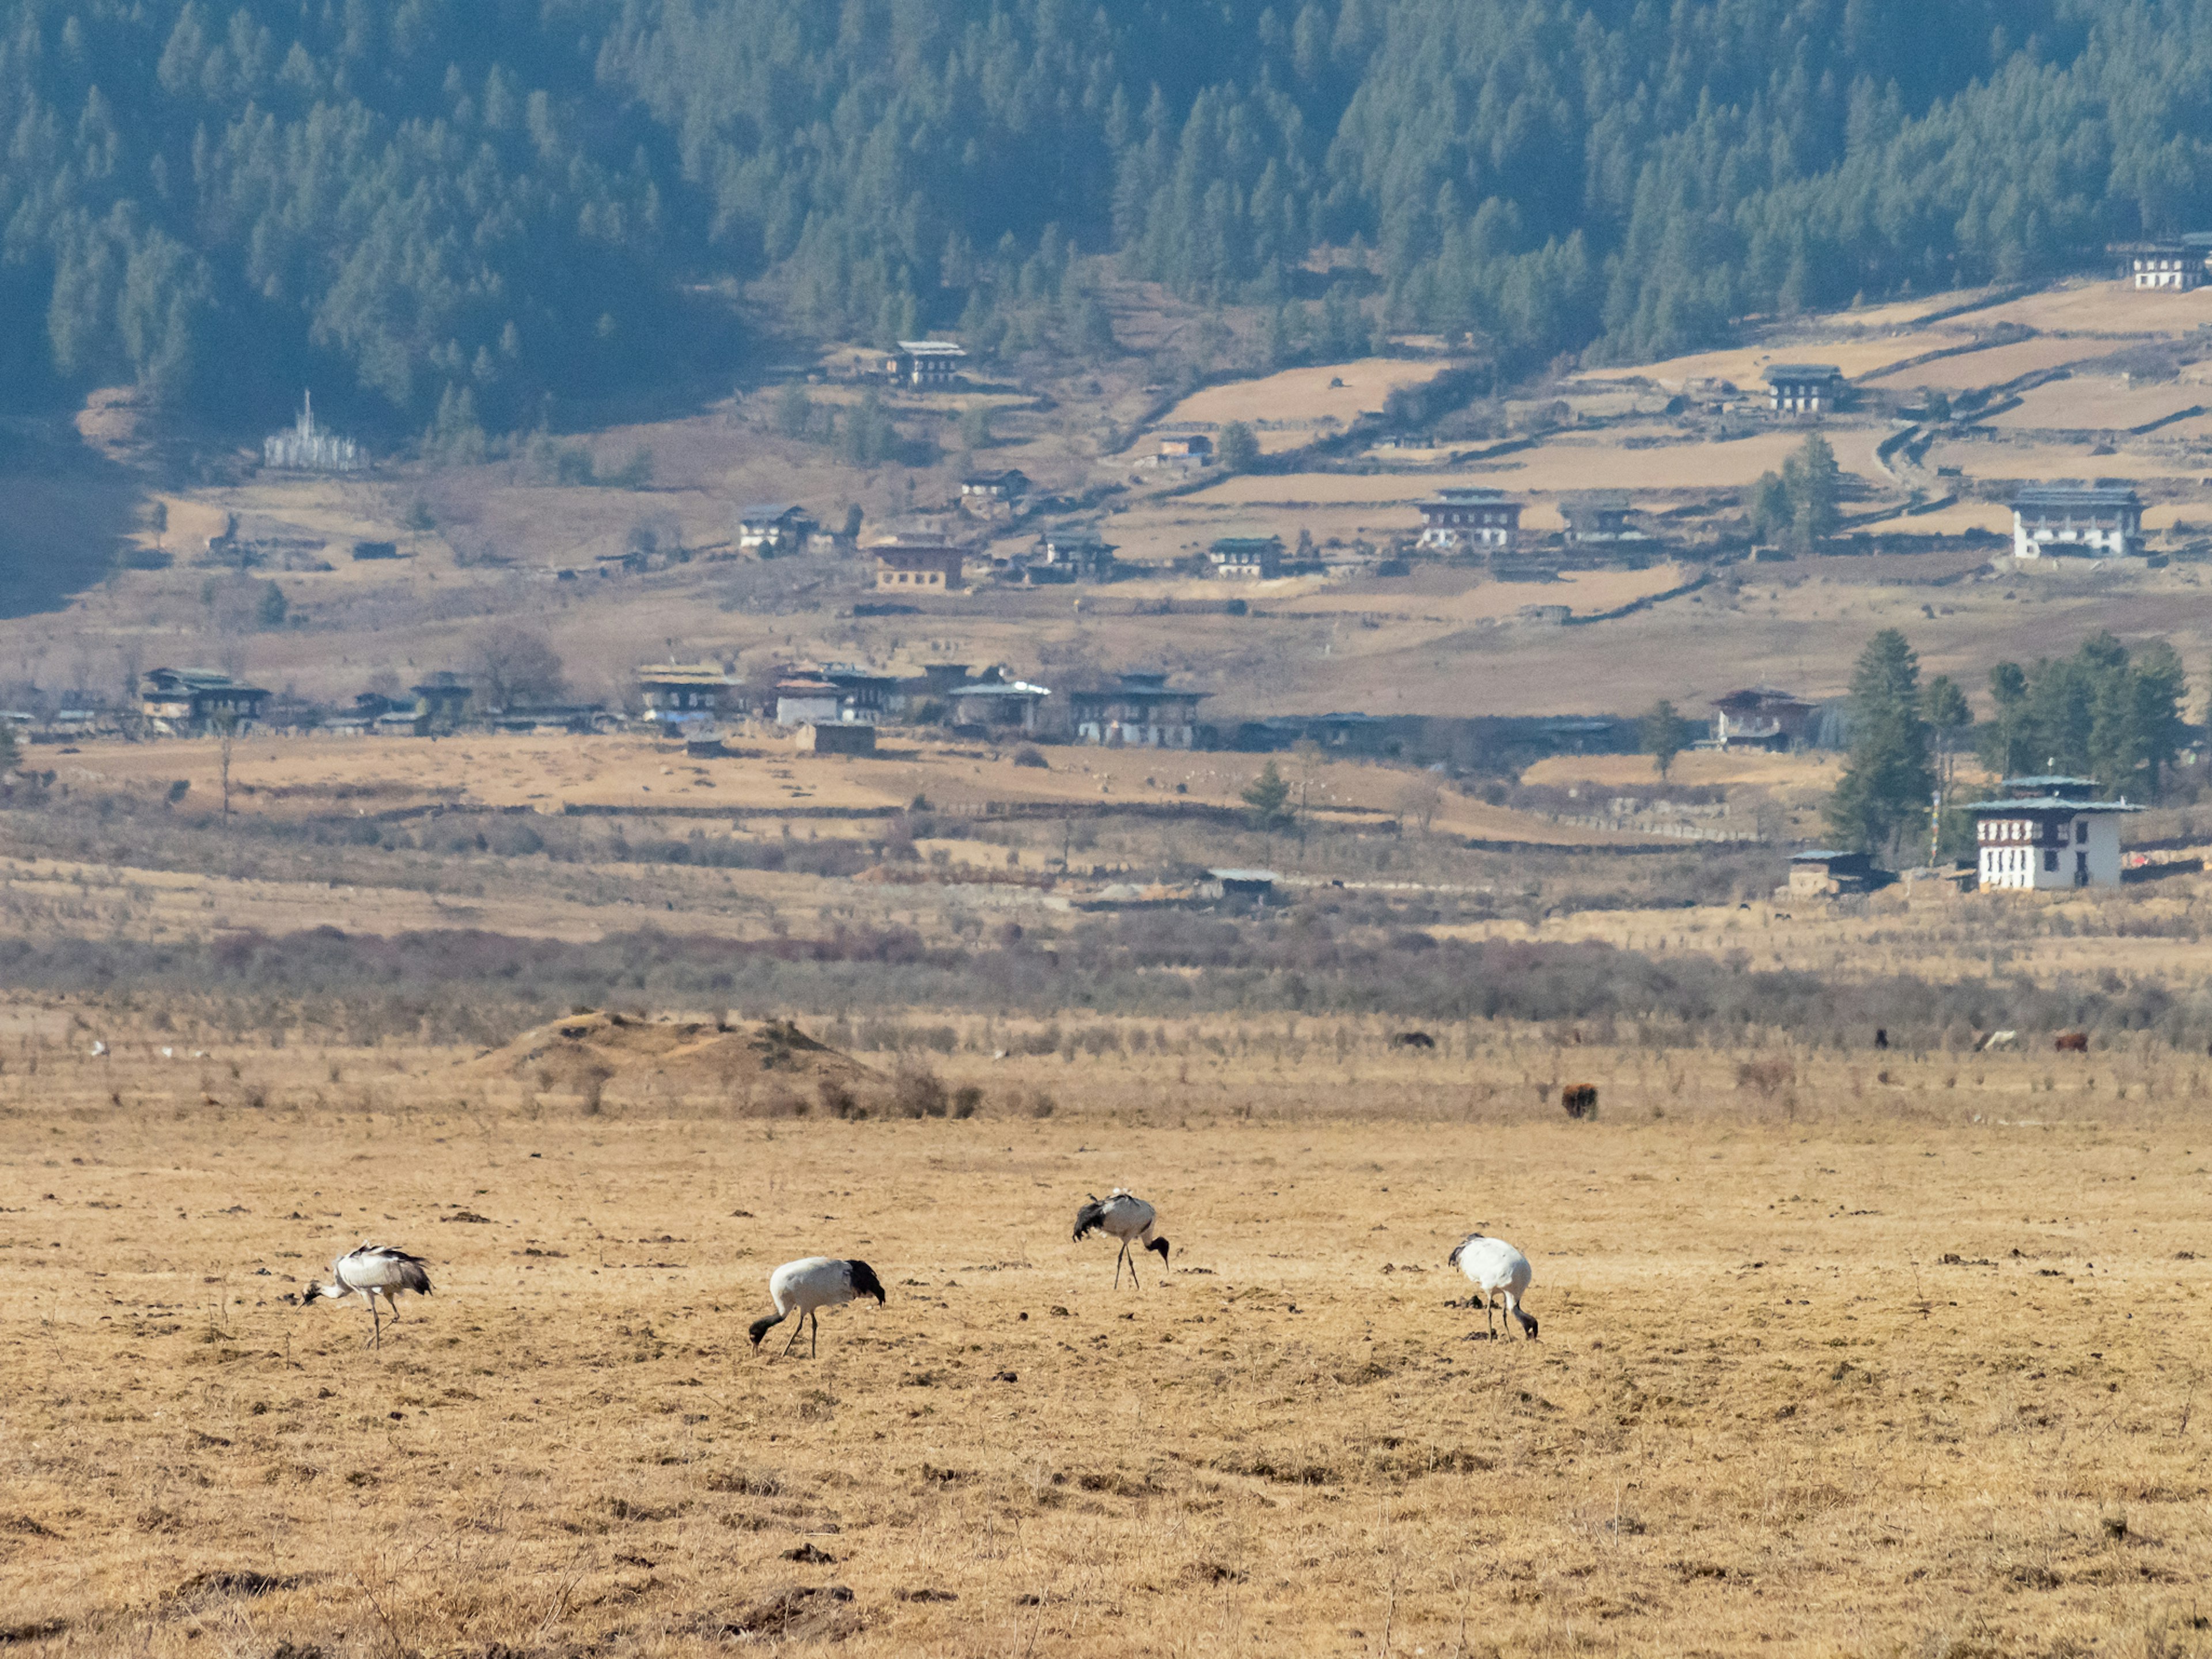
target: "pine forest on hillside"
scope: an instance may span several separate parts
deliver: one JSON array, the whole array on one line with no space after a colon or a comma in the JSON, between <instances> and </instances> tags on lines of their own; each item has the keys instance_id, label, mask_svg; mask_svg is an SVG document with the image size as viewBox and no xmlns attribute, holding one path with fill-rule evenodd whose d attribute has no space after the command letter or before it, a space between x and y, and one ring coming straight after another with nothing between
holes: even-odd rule
<instances>
[{"instance_id":1,"label":"pine forest on hillside","mask_svg":"<svg viewBox=\"0 0 2212 1659\"><path fill-rule=\"evenodd\" d=\"M2109 237L2191 226L2211 208L2212 6L2189 0L1218 0L1083 8L1055 0L862 0L799 8L775 0L24 0L0 41L0 106L9 149L0 179L0 295L10 317L44 320L0 338L0 398L35 405L118 378L219 420L312 378L362 419L534 426L566 400L630 389L745 350L728 307L703 302L735 279L771 329L806 337L874 340L941 328L988 352L1018 315L1042 315L1063 349L1109 349L1088 254L1206 304L1328 299L1347 338L1371 325L1468 334L1524 362L1587 348L1613 356L1689 348L1744 314L2078 267Z\"/></svg>"}]
</instances>

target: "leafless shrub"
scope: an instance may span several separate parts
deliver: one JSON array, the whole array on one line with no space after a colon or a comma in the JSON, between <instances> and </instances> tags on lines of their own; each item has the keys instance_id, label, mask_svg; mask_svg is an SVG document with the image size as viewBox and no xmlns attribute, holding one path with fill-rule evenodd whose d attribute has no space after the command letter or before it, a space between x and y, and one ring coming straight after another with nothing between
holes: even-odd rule
<instances>
[{"instance_id":1,"label":"leafless shrub","mask_svg":"<svg viewBox=\"0 0 2212 1659\"><path fill-rule=\"evenodd\" d=\"M943 1082L926 1062L911 1056L902 1057L891 1083L891 1107L895 1115L907 1118L944 1117L948 1110L948 1095Z\"/></svg>"},{"instance_id":2,"label":"leafless shrub","mask_svg":"<svg viewBox=\"0 0 2212 1659\"><path fill-rule=\"evenodd\" d=\"M1755 1089L1764 1098L1771 1099L1778 1091L1796 1080L1796 1066L1786 1056L1772 1055L1740 1061L1736 1067L1737 1087Z\"/></svg>"},{"instance_id":3,"label":"leafless shrub","mask_svg":"<svg viewBox=\"0 0 2212 1659\"><path fill-rule=\"evenodd\" d=\"M957 1119L969 1119L976 1115L983 1099L983 1091L978 1085L964 1085L954 1091L951 1098L951 1115Z\"/></svg>"}]
</instances>

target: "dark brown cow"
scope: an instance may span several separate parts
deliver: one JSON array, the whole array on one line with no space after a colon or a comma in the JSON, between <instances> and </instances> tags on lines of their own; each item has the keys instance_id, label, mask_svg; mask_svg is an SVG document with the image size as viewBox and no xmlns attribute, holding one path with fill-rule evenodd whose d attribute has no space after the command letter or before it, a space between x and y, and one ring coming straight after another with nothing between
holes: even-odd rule
<instances>
[{"instance_id":1,"label":"dark brown cow","mask_svg":"<svg viewBox=\"0 0 2212 1659\"><path fill-rule=\"evenodd\" d=\"M1431 1050L1437 1047L1434 1038L1425 1031L1415 1030L1395 1034L1392 1039L1394 1045L1409 1048Z\"/></svg>"},{"instance_id":2,"label":"dark brown cow","mask_svg":"<svg viewBox=\"0 0 2212 1659\"><path fill-rule=\"evenodd\" d=\"M1598 1091L1595 1085L1583 1084L1566 1085L1561 1090L1561 1104L1569 1118L1577 1120L1595 1119L1598 1111Z\"/></svg>"},{"instance_id":3,"label":"dark brown cow","mask_svg":"<svg viewBox=\"0 0 2212 1659\"><path fill-rule=\"evenodd\" d=\"M2058 1034L2055 1042L2055 1051L2061 1053L2077 1053L2086 1054L2088 1051L2088 1037L2086 1032L2070 1031Z\"/></svg>"}]
</instances>

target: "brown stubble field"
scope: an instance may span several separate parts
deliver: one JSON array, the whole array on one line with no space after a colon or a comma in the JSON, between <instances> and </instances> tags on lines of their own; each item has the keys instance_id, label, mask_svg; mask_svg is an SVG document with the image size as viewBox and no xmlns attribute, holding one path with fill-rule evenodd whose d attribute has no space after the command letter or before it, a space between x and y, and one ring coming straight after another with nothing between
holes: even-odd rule
<instances>
[{"instance_id":1,"label":"brown stubble field","mask_svg":"<svg viewBox=\"0 0 2212 1659\"><path fill-rule=\"evenodd\" d=\"M2209 1650L2198 1586L2212 1562L2202 1382L2212 1258L2201 1062L2158 1051L1970 1057L1559 1048L1542 1032L1440 1027L1435 1055L1391 1050L1380 1027L1177 1027L1152 1057L946 1060L986 1094L969 1121L744 1117L709 1100L586 1115L576 1100L483 1086L435 1050L225 1050L173 1074L118 1052L107 1071L54 1014L20 1011L0 1086L0 1622L23 1654L700 1654L737 1645L846 1652L1424 1653L2186 1654ZM754 1354L744 1337L774 1264L817 1250L871 1260L890 1298L827 1316L818 1358ZM368 1235L422 1252L439 1287L373 1351L358 1310L285 1302L333 1254ZM1443 1257L1472 1227L1517 1241L1534 1261L1540 1342L1486 1341ZM1074 1206L1119 1182L1154 1198L1176 1255L1139 1292L1113 1290L1109 1247L1067 1239ZM1571 1125L1538 1096L1570 1074L1604 1091L1601 1120Z\"/></svg>"}]
</instances>

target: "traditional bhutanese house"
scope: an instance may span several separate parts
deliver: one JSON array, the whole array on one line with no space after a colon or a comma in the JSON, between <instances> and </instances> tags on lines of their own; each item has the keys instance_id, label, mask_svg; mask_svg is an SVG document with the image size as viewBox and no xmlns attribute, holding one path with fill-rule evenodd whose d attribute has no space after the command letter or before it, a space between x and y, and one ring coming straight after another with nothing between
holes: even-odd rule
<instances>
[{"instance_id":1,"label":"traditional bhutanese house","mask_svg":"<svg viewBox=\"0 0 2212 1659\"><path fill-rule=\"evenodd\" d=\"M415 701L413 712L419 734L454 730L465 716L472 694L471 688L452 671L436 671L424 682L410 688Z\"/></svg>"},{"instance_id":2,"label":"traditional bhutanese house","mask_svg":"<svg viewBox=\"0 0 2212 1659\"><path fill-rule=\"evenodd\" d=\"M635 671L647 722L666 727L714 722L726 712L738 681L716 663L678 664L672 663L642 665Z\"/></svg>"},{"instance_id":3,"label":"traditional bhutanese house","mask_svg":"<svg viewBox=\"0 0 2212 1659\"><path fill-rule=\"evenodd\" d=\"M1870 854L1864 852L1814 849L1796 854L1791 858L1788 883L1782 894L1797 899L1850 896L1869 891L1874 881Z\"/></svg>"},{"instance_id":4,"label":"traditional bhutanese house","mask_svg":"<svg viewBox=\"0 0 2212 1659\"><path fill-rule=\"evenodd\" d=\"M924 391L946 388L952 386L968 355L957 343L937 341L898 341L896 351L884 359L883 372L893 382Z\"/></svg>"},{"instance_id":5,"label":"traditional bhutanese house","mask_svg":"<svg viewBox=\"0 0 2212 1659\"><path fill-rule=\"evenodd\" d=\"M1265 537L1233 537L1217 538L1209 546L1208 556L1217 576L1248 580L1273 580L1280 575L1283 548L1280 538L1272 535Z\"/></svg>"},{"instance_id":6,"label":"traditional bhutanese house","mask_svg":"<svg viewBox=\"0 0 2212 1659\"><path fill-rule=\"evenodd\" d=\"M836 663L819 665L815 676L837 688L840 698L838 718L843 721L875 725L890 711L898 695L899 682L895 677L876 673L854 665Z\"/></svg>"},{"instance_id":7,"label":"traditional bhutanese house","mask_svg":"<svg viewBox=\"0 0 2212 1659\"><path fill-rule=\"evenodd\" d=\"M2144 810L2124 802L2094 800L2094 780L2061 775L2033 775L2004 780L2002 797L1964 805L1975 816L1978 881L1981 888L2027 890L2119 886L2123 879L2119 826L2124 816Z\"/></svg>"},{"instance_id":8,"label":"traditional bhutanese house","mask_svg":"<svg viewBox=\"0 0 2212 1659\"><path fill-rule=\"evenodd\" d=\"M803 552L809 540L816 532L818 526L803 507L787 503L773 502L750 504L742 508L738 517L738 550L764 559Z\"/></svg>"},{"instance_id":9,"label":"traditional bhutanese house","mask_svg":"<svg viewBox=\"0 0 2212 1659\"><path fill-rule=\"evenodd\" d=\"M1164 672L1127 672L1114 686L1070 693L1071 718L1079 740L1109 746L1139 746L1189 749L1196 741L1197 706L1206 694L1167 689Z\"/></svg>"},{"instance_id":10,"label":"traditional bhutanese house","mask_svg":"<svg viewBox=\"0 0 2212 1659\"><path fill-rule=\"evenodd\" d=\"M1006 679L1000 670L993 667L975 682L950 688L945 695L953 711L952 722L956 726L975 726L987 729L1018 727L1022 732L1032 734L1038 731L1042 704L1051 694L1049 689L1018 679Z\"/></svg>"},{"instance_id":11,"label":"traditional bhutanese house","mask_svg":"<svg viewBox=\"0 0 2212 1659\"><path fill-rule=\"evenodd\" d=\"M2106 251L2125 257L2124 273L2130 278L2133 288L2140 291L2191 292L2203 284L2212 264L2212 234L2193 233L2146 241L2110 244Z\"/></svg>"},{"instance_id":12,"label":"traditional bhutanese house","mask_svg":"<svg viewBox=\"0 0 2212 1659\"><path fill-rule=\"evenodd\" d=\"M213 671L157 667L146 673L141 687L142 712L160 731L176 732L201 730L210 722L228 720L247 721L257 719L270 692L265 689L242 684L226 673Z\"/></svg>"},{"instance_id":13,"label":"traditional bhutanese house","mask_svg":"<svg viewBox=\"0 0 2212 1659\"><path fill-rule=\"evenodd\" d=\"M810 676L795 676L778 681L773 690L776 722L786 726L814 724L833 725L841 723L842 695L838 687L826 679Z\"/></svg>"},{"instance_id":14,"label":"traditional bhutanese house","mask_svg":"<svg viewBox=\"0 0 2212 1659\"><path fill-rule=\"evenodd\" d=\"M2142 553L2142 502L2133 489L2124 486L2037 485L2023 489L2014 496L2014 557L2021 559L2073 556L2102 558Z\"/></svg>"},{"instance_id":15,"label":"traditional bhutanese house","mask_svg":"<svg viewBox=\"0 0 2212 1659\"><path fill-rule=\"evenodd\" d=\"M1033 579L1040 570L1050 573L1042 579L1109 582L1117 575L1114 544L1107 543L1093 530L1075 529L1048 532L1043 539L1042 561L1033 560L1029 568Z\"/></svg>"},{"instance_id":16,"label":"traditional bhutanese house","mask_svg":"<svg viewBox=\"0 0 2212 1659\"><path fill-rule=\"evenodd\" d=\"M1817 706L1776 687L1759 685L1731 692L1714 701L1714 735L1722 748L1760 748L1784 750L1807 740L1818 712Z\"/></svg>"},{"instance_id":17,"label":"traditional bhutanese house","mask_svg":"<svg viewBox=\"0 0 2212 1659\"><path fill-rule=\"evenodd\" d=\"M1480 550L1496 553L1510 551L1517 543L1522 503L1509 499L1502 490L1487 487L1444 489L1434 498L1418 504L1425 526L1416 544L1419 548L1445 553Z\"/></svg>"},{"instance_id":18,"label":"traditional bhutanese house","mask_svg":"<svg viewBox=\"0 0 2212 1659\"><path fill-rule=\"evenodd\" d=\"M963 586L963 554L959 549L945 544L885 544L871 550L876 560L876 589L905 593L956 590Z\"/></svg>"},{"instance_id":19,"label":"traditional bhutanese house","mask_svg":"<svg viewBox=\"0 0 2212 1659\"><path fill-rule=\"evenodd\" d=\"M1782 363L1771 365L1766 371L1771 410L1779 413L1821 413L1835 407L1846 384L1840 369L1835 365L1807 363Z\"/></svg>"},{"instance_id":20,"label":"traditional bhutanese house","mask_svg":"<svg viewBox=\"0 0 2212 1659\"><path fill-rule=\"evenodd\" d=\"M1626 541L1643 541L1650 538L1631 523L1632 505L1626 494L1606 492L1568 498L1561 503L1561 512L1566 524L1565 540L1573 544L1613 544Z\"/></svg>"},{"instance_id":21,"label":"traditional bhutanese house","mask_svg":"<svg viewBox=\"0 0 2212 1659\"><path fill-rule=\"evenodd\" d=\"M1008 504L1028 491L1030 481L1018 470L1010 469L1003 471L971 475L963 478L960 484L961 501L963 507L994 507Z\"/></svg>"}]
</instances>

